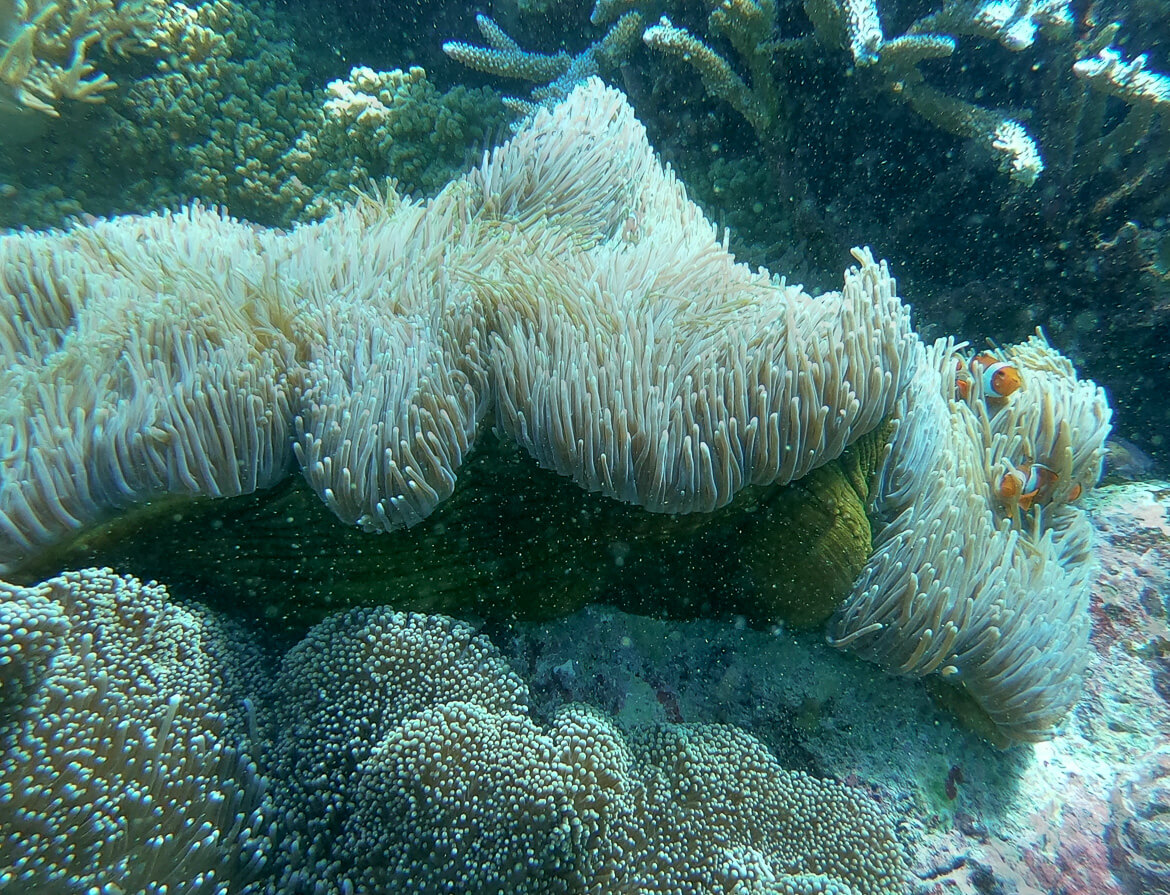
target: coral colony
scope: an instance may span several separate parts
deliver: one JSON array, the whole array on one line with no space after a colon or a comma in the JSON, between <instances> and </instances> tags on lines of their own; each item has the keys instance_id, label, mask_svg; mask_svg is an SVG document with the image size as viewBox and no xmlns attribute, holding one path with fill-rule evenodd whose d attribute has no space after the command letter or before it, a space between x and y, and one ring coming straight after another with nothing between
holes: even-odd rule
<instances>
[{"instance_id":1,"label":"coral colony","mask_svg":"<svg viewBox=\"0 0 1170 895\"><path fill-rule=\"evenodd\" d=\"M1082 190L1088 217L1106 218L1165 175L1170 80L1120 39L1120 23L1077 21L1068 2L948 2L888 36L890 15L871 0L807 0L798 12L770 0L707 2L697 23L669 0L597 0L589 18L600 37L579 52L524 50L517 22L566 12L557 0L503 1L475 19L483 45L451 39L440 51L471 69L536 85L522 99L459 86L443 94L420 67L385 72L359 66L321 88L299 66L293 26L262 5L124 0L0 0L0 228L0 250L0 862L0 891L191 893L513 892L900 895L918 875L914 836L975 794L993 746L1051 749L1081 700L1100 647L1091 597L1100 553L1086 506L1098 496L1113 413L1104 393L1042 334L984 350L916 328L888 265L864 247L827 292L736 260L731 239L655 151L625 92L605 83L640 56L661 61L749 126L764 167L807 197L790 164L802 106L781 72L800 61L838 67L844 94L870 91L998 166L1005 191ZM563 656L544 676L518 619L559 619L598 601L671 623L722 624L732 615L788 649L808 630L845 675L899 676L914 700L926 687L978 746L938 757L937 806L926 783L904 798L776 756L783 735L724 723L686 723L679 683L663 671L646 685L663 717L636 721L575 699L584 676ZM1038 66L1033 75L1076 87L1080 124L1066 140L1041 113L1003 107L946 85L934 64L983 45L1013 59L1044 41L1060 48L1060 72ZM1169 765L1156 755L1118 785L1111 847L1129 892L1158 890L1170 872L1145 854L1144 825ZM805 667L810 689L781 723L809 725L840 693ZM1147 260L1161 250L1147 220L1125 224ZM602 640L618 626L595 606L581 614ZM719 686L755 692L729 659ZM45 160L49 175L16 162L22 153ZM87 139L58 140L62 122ZM807 33L782 36L797 14Z\"/></svg>"}]
</instances>

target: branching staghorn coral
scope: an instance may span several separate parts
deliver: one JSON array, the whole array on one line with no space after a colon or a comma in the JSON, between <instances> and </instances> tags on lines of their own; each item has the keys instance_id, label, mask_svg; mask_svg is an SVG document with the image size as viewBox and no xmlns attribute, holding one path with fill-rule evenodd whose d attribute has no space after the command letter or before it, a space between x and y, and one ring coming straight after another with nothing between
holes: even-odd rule
<instances>
[{"instance_id":1,"label":"branching staghorn coral","mask_svg":"<svg viewBox=\"0 0 1170 895\"><path fill-rule=\"evenodd\" d=\"M101 102L104 93L114 86L109 77L98 70L92 61L96 50L104 54L124 54L154 44L165 3L160 0L0 0L0 114L11 114L22 108L57 115L56 105L63 100Z\"/></svg>"},{"instance_id":2,"label":"branching staghorn coral","mask_svg":"<svg viewBox=\"0 0 1170 895\"><path fill-rule=\"evenodd\" d=\"M588 78L621 65L630 54L643 29L643 18L638 12L632 11L619 17L609 28L603 37L575 56L563 51L551 54L526 51L487 15L478 15L475 22L487 46L481 47L457 41L444 42L443 50L449 57L473 69L499 76L529 81L542 86L533 90L531 100L513 98L507 101L510 107L524 116L531 115L540 104L548 105L565 98L573 88Z\"/></svg>"},{"instance_id":3,"label":"branching staghorn coral","mask_svg":"<svg viewBox=\"0 0 1170 895\"><path fill-rule=\"evenodd\" d=\"M1022 124L1011 117L944 94L928 86L917 66L923 60L948 56L956 49L952 33L992 37L1017 50L1030 45L1038 25L1063 34L1071 23L1065 4L1060 0L1033 9L1030 3L992 8L992 4L955 3L914 23L904 36L890 40L884 38L876 4L867 0L811 0L804 4L818 40L827 47L847 49L857 67L870 68L893 96L909 103L914 110L948 132L983 143L988 151L1002 158L1002 168L1015 180L1031 185L1043 169L1038 148ZM718 50L665 16L642 31L643 41L652 48L680 59L696 69L709 93L728 102L747 119L763 143L788 134L783 76L778 74L784 54L805 52L805 42L777 38L777 4L772 0L734 0L707 3L709 35L728 41L749 75L747 82ZM448 53L468 66L500 75L555 83L554 96L563 95L566 85L596 71L595 64L579 71L570 62L590 55L549 57L524 51L487 19L480 27L493 50L453 43ZM600 25L623 9L653 5L638 3L597 3L591 18ZM611 29L610 35L642 28L637 12L630 9ZM620 51L627 45L624 39L614 44Z\"/></svg>"},{"instance_id":4,"label":"branching staghorn coral","mask_svg":"<svg viewBox=\"0 0 1170 895\"><path fill-rule=\"evenodd\" d=\"M1031 47L1039 33L1048 38L1064 39L1069 36L1073 27L1073 14L1068 0L947 0L940 10L922 17L911 26L909 33L957 35L981 37L996 40L1009 50L1018 51Z\"/></svg>"},{"instance_id":5,"label":"branching staghorn coral","mask_svg":"<svg viewBox=\"0 0 1170 895\"><path fill-rule=\"evenodd\" d=\"M1112 22L1076 44L1072 71L1082 86L1066 114L1054 119L1044 136L1046 144L1052 146L1060 162L1060 187L1076 210L1074 222L1095 224L1143 193L1156 195L1170 163L1170 77L1149 71L1144 54L1127 63L1113 44L1120 26ZM1119 119L1108 107L1108 103L1120 99L1127 109Z\"/></svg>"},{"instance_id":6,"label":"branching staghorn coral","mask_svg":"<svg viewBox=\"0 0 1170 895\"><path fill-rule=\"evenodd\" d=\"M717 52L683 28L674 26L666 16L643 32L643 41L652 48L684 60L698 71L708 92L728 102L749 121L761 139L784 125L782 114L782 92L772 75L773 59L777 45L759 39L760 34L770 30L776 14L776 4L771 0L759 3L741 2L724 4L712 10L708 21L712 31L725 37L740 55L750 74L750 86L737 74L732 65Z\"/></svg>"},{"instance_id":7,"label":"branching staghorn coral","mask_svg":"<svg viewBox=\"0 0 1170 895\"><path fill-rule=\"evenodd\" d=\"M1101 49L1095 57L1081 60L1074 65L1074 72L1101 91L1121 98L1131 105L1152 107L1158 111L1165 112L1170 103L1170 77L1151 72L1146 67L1147 58L1144 53L1129 63L1123 63L1120 51L1110 46Z\"/></svg>"},{"instance_id":8,"label":"branching staghorn coral","mask_svg":"<svg viewBox=\"0 0 1170 895\"><path fill-rule=\"evenodd\" d=\"M878 81L881 89L945 131L981 144L1013 180L1031 186L1045 169L1039 145L1025 123L1012 116L945 93L929 85L918 67L923 61L951 56L961 36L994 40L1016 53L1032 46L1038 34L1056 41L1069 42L1073 21L1067 0L988 2L984 0L950 0L939 10L916 19L902 36L886 39L874 0L807 0L804 6L819 44L848 51L857 69ZM686 62L698 72L708 93L726 101L744 116L766 146L777 135L783 140L789 131L785 102L790 89L784 82L785 57L807 52L807 41L780 39L775 0L707 2L709 43L664 16L643 30L643 41L650 47ZM1143 57L1126 68L1116 50L1097 47L1074 65L1077 74L1098 90L1140 105L1149 100L1164 102L1169 93L1164 76L1145 70ZM536 80L538 75L520 61L538 58L511 41L507 57L489 65L475 53L489 53L460 44L455 58L481 70ZM600 26L620 13L627 17L659 6L648 2L596 3L591 19ZM733 62L715 47L714 39L725 40L737 54ZM567 64L556 70L560 94L571 74ZM746 69L746 81L736 68Z\"/></svg>"},{"instance_id":9,"label":"branching staghorn coral","mask_svg":"<svg viewBox=\"0 0 1170 895\"><path fill-rule=\"evenodd\" d=\"M955 39L947 32L930 30L926 19L916 22L903 37L887 40L883 35L876 4L863 0L809 0L804 4L818 41L826 47L847 49L858 69L871 71L892 95L909 103L916 112L950 133L984 142L988 150L1002 157L1002 167L1014 179L1030 185L1044 168L1034 142L1020 123L1001 114L942 93L928 86L917 66L924 60L948 56L955 50ZM714 49L665 17L643 34L647 45L684 60L698 70L708 91L731 104L746 117L765 144L771 134L784 133L787 125L781 118L785 86L773 73L782 54L804 51L802 42L776 40L777 7L772 0L737 0L731 3L710 4L708 23L711 34L727 38L751 74L750 88L735 73L733 66ZM953 25L968 24L956 5L946 22ZM958 27L955 33L982 33Z\"/></svg>"},{"instance_id":10,"label":"branching staghorn coral","mask_svg":"<svg viewBox=\"0 0 1170 895\"><path fill-rule=\"evenodd\" d=\"M259 655L233 627L203 611L171 603L162 587L94 569L67 574L31 588L0 585L0 890L80 894L93 891L223 893L257 878L269 850L261 806L265 786L251 757L245 705Z\"/></svg>"}]
</instances>

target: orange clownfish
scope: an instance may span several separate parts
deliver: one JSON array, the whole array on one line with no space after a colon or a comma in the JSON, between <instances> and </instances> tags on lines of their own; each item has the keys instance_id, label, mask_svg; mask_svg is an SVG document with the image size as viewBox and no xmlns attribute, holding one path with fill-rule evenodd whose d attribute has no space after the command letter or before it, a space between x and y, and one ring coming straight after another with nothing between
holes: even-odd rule
<instances>
[{"instance_id":1,"label":"orange clownfish","mask_svg":"<svg viewBox=\"0 0 1170 895\"><path fill-rule=\"evenodd\" d=\"M967 368L961 358L955 358L955 401L967 401L970 395L971 383Z\"/></svg>"},{"instance_id":2,"label":"orange clownfish","mask_svg":"<svg viewBox=\"0 0 1170 895\"><path fill-rule=\"evenodd\" d=\"M1041 492L1049 490L1059 477L1052 469L1040 463L1026 463L1019 467L1010 468L1000 479L996 489L997 496L1006 503L1016 502L1022 511L1029 511Z\"/></svg>"},{"instance_id":3,"label":"orange clownfish","mask_svg":"<svg viewBox=\"0 0 1170 895\"><path fill-rule=\"evenodd\" d=\"M1006 398L1019 389L1022 384L1022 377L1017 367L999 360L989 353L985 352L975 356L971 362L971 371L973 375L981 378L984 395L988 397Z\"/></svg>"}]
</instances>

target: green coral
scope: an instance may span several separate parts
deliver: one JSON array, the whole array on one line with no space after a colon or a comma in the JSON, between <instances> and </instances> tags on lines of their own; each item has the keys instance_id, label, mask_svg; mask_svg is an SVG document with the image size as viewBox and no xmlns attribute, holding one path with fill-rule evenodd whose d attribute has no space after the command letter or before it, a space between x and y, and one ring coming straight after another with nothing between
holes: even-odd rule
<instances>
[{"instance_id":1,"label":"green coral","mask_svg":"<svg viewBox=\"0 0 1170 895\"><path fill-rule=\"evenodd\" d=\"M218 594L227 602L299 627L349 605L385 604L414 611L494 617L550 618L603 598L637 611L681 617L742 612L759 623L779 621L806 626L824 621L848 593L870 554L870 527L865 515L866 482L878 459L870 444L884 443L881 429L862 438L841 457L791 485L750 488L727 507L712 513L664 516L585 492L564 478L536 467L519 449L487 437L461 470L455 493L421 524L386 537L341 524L299 477L261 493L228 500L167 500L151 504L48 553L10 577L29 583L63 568L100 563L166 582L185 594Z\"/></svg>"},{"instance_id":2,"label":"green coral","mask_svg":"<svg viewBox=\"0 0 1170 895\"><path fill-rule=\"evenodd\" d=\"M893 895L903 890L908 867L896 815L862 789L783 767L761 742L745 732L723 725L655 725L628 732L586 705L565 705L546 723L534 717L528 688L491 643L468 624L443 617L360 609L330 616L275 661L260 632L172 600L163 586L91 568L24 589L0 584L0 641L8 666L33 672L12 695L19 708L0 721L0 810L7 820L0 841L0 888L23 891L248 892L434 892L636 893L691 890L694 880L709 881L704 891ZM262 736L265 747L255 762L248 756Z\"/></svg>"},{"instance_id":3,"label":"green coral","mask_svg":"<svg viewBox=\"0 0 1170 895\"><path fill-rule=\"evenodd\" d=\"M360 66L352 70L348 79L331 81L313 122L281 157L281 167L290 173L289 180L313 185L312 196L305 208L309 217L320 217L332 204L352 197L352 189L393 177L406 192L433 195L473 160L474 148L486 145L492 132L502 127L509 117L499 96L491 91L458 86L442 94L429 80L421 67L383 72Z\"/></svg>"},{"instance_id":4,"label":"green coral","mask_svg":"<svg viewBox=\"0 0 1170 895\"><path fill-rule=\"evenodd\" d=\"M31 140L0 148L0 227L53 226L80 214L109 215L172 207L195 198L255 222L279 226L322 216L338 200L391 176L408 192L431 194L474 160L474 151L510 119L496 93L458 88L442 94L417 68L404 73L355 69L349 80L319 87L332 63L294 41L295 21L265 5L245 6L230 0L212 0L192 6L177 2L166 8L150 49L131 60L110 60L119 87L106 90L107 101L99 106L72 104Z\"/></svg>"},{"instance_id":5,"label":"green coral","mask_svg":"<svg viewBox=\"0 0 1170 895\"><path fill-rule=\"evenodd\" d=\"M171 603L163 586L116 575L108 569L67 573L28 590L0 583L0 858L0 892L239 892L268 854L263 781L254 760L242 699L267 696L263 687L252 685L265 665L263 654L240 628L199 608Z\"/></svg>"},{"instance_id":6,"label":"green coral","mask_svg":"<svg viewBox=\"0 0 1170 895\"><path fill-rule=\"evenodd\" d=\"M277 830L276 879L266 892L309 891L415 891L580 893L614 895L655 892L823 893L827 895L891 895L905 890L906 860L892 814L857 788L784 768L758 739L723 725L656 725L625 733L610 719L583 705L563 705L546 726L531 717L529 691L489 642L460 621L377 610L356 610L324 621L285 656L279 676L274 799L283 809Z\"/></svg>"}]
</instances>

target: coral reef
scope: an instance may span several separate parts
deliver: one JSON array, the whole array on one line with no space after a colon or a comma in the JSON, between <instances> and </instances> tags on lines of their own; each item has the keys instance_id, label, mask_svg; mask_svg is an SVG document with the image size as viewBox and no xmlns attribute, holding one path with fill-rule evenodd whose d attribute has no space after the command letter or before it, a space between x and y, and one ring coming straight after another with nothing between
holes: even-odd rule
<instances>
[{"instance_id":1,"label":"coral reef","mask_svg":"<svg viewBox=\"0 0 1170 895\"><path fill-rule=\"evenodd\" d=\"M29 589L0 584L0 638L3 674L0 690L0 890L81 893L112 885L124 891L221 892L254 878L270 847L261 818L264 784L252 758L243 699L249 695L261 655L235 627L199 609L171 604L163 587L117 576L107 569L70 573Z\"/></svg>"},{"instance_id":2,"label":"coral reef","mask_svg":"<svg viewBox=\"0 0 1170 895\"><path fill-rule=\"evenodd\" d=\"M1165 486L1095 490L1111 414L1102 393L1041 338L974 356L952 341L917 342L886 269L861 252L841 291L820 298L731 262L742 246L822 283L841 246L873 241L904 262L927 326L1010 341L1042 322L1083 368L1108 377L1130 410L1125 432L1152 446L1162 437L1170 249L1164 0L915 4L851 0L684 2L598 0L591 19L610 31L578 55L560 33L544 53L524 51L526 15L570 21L568 4L503 0L478 24L487 48L448 43L449 54L487 72L550 82L511 106L537 123L429 203L377 190L344 208L352 187L396 175L405 191L433 195L507 117L494 91L439 91L421 70L353 68L337 38L343 80L299 52L326 52L261 5L0 0L0 224L59 224L66 215L173 207L197 196L265 226L326 219L284 234L199 208L1 239L0 562L27 575L87 556L145 553L188 592L303 624L353 600L484 615L541 687L535 699L490 645L459 621L367 609L328 619L272 670L240 626L168 600L161 587L93 569L26 588L0 584L0 815L0 889L339 892L376 888L613 891L897 892L906 887L893 819L909 806L924 831L914 863L922 890L1159 892L1166 888L1164 733L1169 713ZM721 243L671 174L608 141L629 119L625 106L541 112L595 71L624 79L665 156L699 184L711 218L737 226ZM792 625L820 623L830 612L832 643L897 675L929 678L931 696L993 743L1046 742L994 755L929 705L926 691L859 665ZM559 615L598 597L650 614L746 613L748 623L669 625L598 608L525 634L508 617ZM1019 392L996 394L984 372L1006 363L1023 378ZM552 131L590 147L563 171ZM458 23L453 4L422 4L418 21ZM668 184L668 215L645 196ZM607 705L619 722L565 697Z\"/></svg>"},{"instance_id":3,"label":"coral reef","mask_svg":"<svg viewBox=\"0 0 1170 895\"><path fill-rule=\"evenodd\" d=\"M926 60L945 58L955 51L957 34L993 38L1014 51L1032 46L1038 28L1062 36L1071 31L1072 17L1063 0L1037 5L1018 3L1019 9L958 2L915 21L900 38L885 39L876 3L862 1L810 0L805 6L817 40L826 48L847 50L855 66L868 70L881 85L877 89L907 103L919 114L945 131L982 142L990 153L1001 157L1001 167L1015 180L1031 186L1044 168L1036 143L1019 120L946 94L928 85L918 66ZM774 73L784 67L779 55L807 52L806 42L777 40L779 5L773 0L737 0L733 2L708 2L707 32L731 45L749 76L747 82L718 50L665 16L647 27L638 11L625 11L598 45L606 48L602 55L611 69L631 56L630 33L640 32L648 47L681 60L697 70L708 92L726 101L749 121L765 148L794 137L793 102L785 98L788 88ZM563 52L555 57L525 51L489 20L481 18L480 29L491 48L478 48L454 41L443 46L449 55L472 68L549 85L533 98L561 97L573 81L598 72L598 65L582 63L596 54L593 47L576 57ZM1164 89L1158 77L1140 70L1096 73L1105 64L1083 63L1087 81L1129 99L1160 96ZM600 25L628 4L597 3L591 20Z\"/></svg>"},{"instance_id":4,"label":"coral reef","mask_svg":"<svg viewBox=\"0 0 1170 895\"><path fill-rule=\"evenodd\" d=\"M469 625L441 617L362 609L329 618L285 653L275 674L251 633L199 610L170 603L163 587L88 569L27 589L7 587L2 612L6 665L42 676L1 719L0 804L12 819L0 844L0 883L38 891L84 892L98 882L136 891L283 893L380 890L557 892L740 891L893 895L904 890L907 863L894 812L872 800L865 790L786 769L751 735L719 725L658 725L626 732L586 706L564 706L545 726L531 716L527 689L491 644ZM260 770L237 750L258 746Z\"/></svg>"},{"instance_id":5,"label":"coral reef","mask_svg":"<svg viewBox=\"0 0 1170 895\"><path fill-rule=\"evenodd\" d=\"M1084 654L1084 582L1090 568L1083 515L1063 505L1098 479L1109 412L1102 393L1041 342L1013 349L1010 359L1028 384L1015 395L992 394L973 358L968 401L948 402L960 384L946 343L927 351L914 336L886 268L860 250L841 291L814 298L781 280L736 264L672 175L657 163L624 97L594 79L428 203L370 197L322 222L286 233L259 230L196 208L177 216L116 220L63 233L10 236L0 241L9 324L0 334L6 355L2 515L6 564L19 565L123 507L166 496L233 497L275 485L297 464L334 515L369 532L417 525L450 497L486 416L536 461L586 489L650 511L675 514L716 511L748 488L802 480L894 414L898 426L871 510L883 521L874 556L834 627L836 640L902 673L939 674L960 684L998 737L1046 739L1076 698ZM840 526L810 526L804 542L822 551L844 532L852 557L811 569L826 582L806 604L790 599L799 576L783 554L802 540L773 535L783 524L762 523L754 578L777 582L763 617L816 623L840 597L869 538L865 518L842 503ZM1009 499L999 516L991 494L1033 464L1057 479L1033 509ZM557 585L551 605L577 605L582 596ZM859 481L841 493L851 499L868 491Z\"/></svg>"},{"instance_id":6,"label":"coral reef","mask_svg":"<svg viewBox=\"0 0 1170 895\"><path fill-rule=\"evenodd\" d=\"M22 113L33 112L59 116L58 105L67 101L102 102L105 93L115 86L110 77L95 66L94 55L120 56L156 46L157 28L167 6L162 0L3 0L0 4L0 123L19 127Z\"/></svg>"},{"instance_id":7,"label":"coral reef","mask_svg":"<svg viewBox=\"0 0 1170 895\"><path fill-rule=\"evenodd\" d=\"M923 62L951 57L961 36L994 40L1015 53L1032 47L1039 33L1057 42L1070 42L1074 20L1067 0L997 4L958 0L913 21L901 37L886 38L874 0L810 0L804 5L816 40L825 48L846 50L859 72L876 78L878 92L892 96L947 132L981 142L1013 180L1031 186L1045 168L1036 140L1019 120L929 86L920 68ZM795 137L795 102L786 96L791 90L776 73L784 69L783 56L808 52L808 41L778 39L781 8L774 0L706 3L708 35L730 45L749 77L745 82L732 62L715 48L665 16L647 27L635 10L653 3L596 3L591 19L597 25L622 14L601 43L609 69L632 56L628 34L637 28L649 47L684 61L698 72L708 92L727 102L749 121L766 150L774 150L775 136L787 141ZM1078 43L1070 70L1096 93L1118 97L1136 111L1118 134L1129 134L1131 141L1149 131L1153 120L1170 102L1170 78L1147 69L1145 55L1127 63L1112 43L1119 28L1115 24ZM574 58L563 52L554 58L526 51L481 16L480 28L491 50L451 41L443 49L459 62L494 74L540 82L562 81L552 93L556 98L566 93L565 79L598 73L596 64L576 69L593 48Z\"/></svg>"},{"instance_id":8,"label":"coral reef","mask_svg":"<svg viewBox=\"0 0 1170 895\"><path fill-rule=\"evenodd\" d=\"M840 292L812 298L781 280L736 264L670 173L659 166L622 95L592 83L525 131L431 203L367 200L319 224L286 234L262 231L199 209L172 216L120 219L59 234L22 234L0 238L9 324L0 336L5 351L3 516L9 563L96 521L116 508L168 493L219 496L248 493L287 475L293 451L307 479L339 518L368 530L390 530L419 522L452 493L458 468L487 412L538 461L594 491L659 512L711 511L751 484L786 483L829 461L888 416L911 368L904 360L916 344L886 268L861 251ZM596 127L592 140L579 137L578 121Z\"/></svg>"},{"instance_id":9,"label":"coral reef","mask_svg":"<svg viewBox=\"0 0 1170 895\"><path fill-rule=\"evenodd\" d=\"M357 67L347 79L326 80L337 65L288 11L226 0L164 6L152 31L152 45L128 61L112 58L107 66L118 78L100 107L63 108L59 119L24 141L0 144L0 184L7 200L0 205L0 226L55 226L80 213L104 215L171 208L196 198L258 223L279 226L321 217L357 189L394 177L403 191L431 195L474 160L477 150L509 117L493 92L459 87L441 94L419 68L384 73Z\"/></svg>"}]
</instances>

